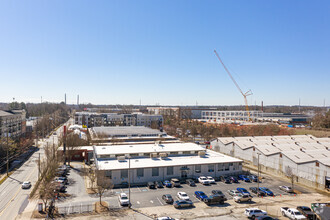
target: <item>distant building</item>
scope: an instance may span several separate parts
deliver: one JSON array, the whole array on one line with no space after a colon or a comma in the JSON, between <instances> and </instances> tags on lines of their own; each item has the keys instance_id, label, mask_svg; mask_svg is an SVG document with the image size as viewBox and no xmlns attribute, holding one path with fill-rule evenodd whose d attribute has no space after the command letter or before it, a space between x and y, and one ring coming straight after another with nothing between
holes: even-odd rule
<instances>
[{"instance_id":1,"label":"distant building","mask_svg":"<svg viewBox=\"0 0 330 220\"><path fill-rule=\"evenodd\" d=\"M305 124L307 123L310 116L305 115L301 114L296 114L274 113L265 113L261 111L249 111L251 120L254 122L273 122L287 124ZM207 122L228 123L243 121L248 121L249 119L248 112L246 111L202 111L202 116L201 114L202 120L203 120Z\"/></svg>"},{"instance_id":2,"label":"distant building","mask_svg":"<svg viewBox=\"0 0 330 220\"><path fill-rule=\"evenodd\" d=\"M172 117L186 119L201 119L202 111L209 111L212 109L208 108L188 107L147 107L147 109L149 114L153 114L162 115L168 117Z\"/></svg>"},{"instance_id":3,"label":"distant building","mask_svg":"<svg viewBox=\"0 0 330 220\"><path fill-rule=\"evenodd\" d=\"M278 175L289 175L289 168L294 176L295 174L295 182L299 182L309 186L311 186L323 189L325 188L330 189L330 138L319 138L309 135L294 135L290 136L263 136L241 137L222 137L211 141L212 149L228 155L242 159L246 162L256 166L258 165L258 154L259 156L259 162L261 170Z\"/></svg>"},{"instance_id":4,"label":"distant building","mask_svg":"<svg viewBox=\"0 0 330 220\"><path fill-rule=\"evenodd\" d=\"M132 185L144 184L151 181L160 181L169 180L172 178L184 179L189 178L197 178L200 176L211 176L215 178L225 175L234 175L242 172L242 160L227 156L211 150L207 150L200 146L193 143L173 143L171 144L158 144L152 145L148 144L142 145L100 146L94 146L94 160L97 169L105 171L105 175L110 178L115 185L127 184L129 179L128 176L130 172L130 181Z\"/></svg>"},{"instance_id":5,"label":"distant building","mask_svg":"<svg viewBox=\"0 0 330 220\"><path fill-rule=\"evenodd\" d=\"M127 114L107 113L100 113L80 112L75 112L75 124L88 126L88 128L100 126L144 126L158 129L162 129L163 125L163 119L162 115L153 115L138 113Z\"/></svg>"},{"instance_id":6,"label":"distant building","mask_svg":"<svg viewBox=\"0 0 330 220\"><path fill-rule=\"evenodd\" d=\"M104 144L108 143L117 144L125 144L129 143L132 144L155 143L156 141L167 142L179 142L175 137L169 136L166 133L156 129L152 129L148 127L140 126L113 126L111 127L97 127L89 128L89 132L92 143Z\"/></svg>"},{"instance_id":7,"label":"distant building","mask_svg":"<svg viewBox=\"0 0 330 220\"><path fill-rule=\"evenodd\" d=\"M0 137L6 137L8 132L8 137L16 138L20 137L26 133L26 114L25 110L18 110L4 111L0 110Z\"/></svg>"}]
</instances>

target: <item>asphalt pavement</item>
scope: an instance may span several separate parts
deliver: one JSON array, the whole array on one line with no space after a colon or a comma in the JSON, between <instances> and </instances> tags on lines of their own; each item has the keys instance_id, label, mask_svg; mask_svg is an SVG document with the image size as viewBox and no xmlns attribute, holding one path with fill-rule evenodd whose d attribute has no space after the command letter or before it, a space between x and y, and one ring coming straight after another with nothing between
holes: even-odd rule
<instances>
[{"instance_id":1,"label":"asphalt pavement","mask_svg":"<svg viewBox=\"0 0 330 220\"><path fill-rule=\"evenodd\" d=\"M44 157L44 146L48 144L53 144L53 139L56 145L59 142L56 135L43 140L44 141L39 141L39 150L33 153L30 158L21 165L19 169L18 169L0 185L0 219L4 219L8 220L15 219L16 216L24 211L25 207L29 204L29 195L33 188L38 178L38 167L39 153L42 160ZM25 181L30 181L33 186L28 189L22 189L21 184ZM59 128L57 133L61 132L63 128Z\"/></svg>"},{"instance_id":2,"label":"asphalt pavement","mask_svg":"<svg viewBox=\"0 0 330 220\"><path fill-rule=\"evenodd\" d=\"M168 188L150 189L147 187L131 187L131 203L133 208L168 206L162 199L162 195L167 194L171 194L174 200L178 200L177 193L181 191L186 192L190 198L195 204L200 202L194 195L194 191L202 191L211 196L211 190L221 190L226 196L229 201L233 198L228 193L228 191L240 187L247 189L249 191L249 187L257 187L257 182L248 183L241 181L238 183L226 184L222 182L216 182L216 184L204 185L197 183L195 187L191 187L186 184L182 184L181 187ZM71 194L73 198L68 198L57 202L57 207L65 207L82 206L94 203L99 200L98 195L92 195L86 194L85 189L81 188L77 191L77 187L82 187L83 177L74 173L79 171L73 171L72 170L68 180L73 180L73 185L67 188L67 193ZM129 188L119 188L106 191L101 200L108 202L111 208L121 208L118 198L120 193L124 193L129 194ZM258 185L261 187L268 187L276 196L289 195L294 196L294 194L290 194L280 190L279 185L289 185L288 183L280 180L267 177ZM294 188L303 193L309 193L309 190L300 186ZM267 200L267 196L262 199ZM252 197L256 194L251 193ZM252 198L252 203L254 203Z\"/></svg>"}]
</instances>

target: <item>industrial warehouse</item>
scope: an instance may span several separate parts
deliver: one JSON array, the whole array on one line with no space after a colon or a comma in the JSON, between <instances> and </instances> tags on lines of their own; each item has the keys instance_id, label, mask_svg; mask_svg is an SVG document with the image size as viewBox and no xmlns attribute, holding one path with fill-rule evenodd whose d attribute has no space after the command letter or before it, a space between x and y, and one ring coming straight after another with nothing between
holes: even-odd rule
<instances>
[{"instance_id":1,"label":"industrial warehouse","mask_svg":"<svg viewBox=\"0 0 330 220\"><path fill-rule=\"evenodd\" d=\"M231 137L217 138L211 142L212 148L215 150L228 155L239 158L255 166L260 165L261 170L268 171L281 175L294 177L294 181L310 186L322 189L329 189L330 185L330 138L319 138L309 135L294 135L290 136L272 136L238 137Z\"/></svg>"},{"instance_id":2,"label":"industrial warehouse","mask_svg":"<svg viewBox=\"0 0 330 220\"><path fill-rule=\"evenodd\" d=\"M228 174L239 174L242 170L242 160L227 156L220 153L208 150L194 143L183 143L161 144L157 143L153 145L148 144L144 145L94 146L94 160L97 169L106 171L106 176L110 177L115 185L120 185L129 182L128 173L130 173L130 183L134 185L144 184L150 181L161 181L168 180L172 178L197 178L200 176L208 176L217 177Z\"/></svg>"}]
</instances>

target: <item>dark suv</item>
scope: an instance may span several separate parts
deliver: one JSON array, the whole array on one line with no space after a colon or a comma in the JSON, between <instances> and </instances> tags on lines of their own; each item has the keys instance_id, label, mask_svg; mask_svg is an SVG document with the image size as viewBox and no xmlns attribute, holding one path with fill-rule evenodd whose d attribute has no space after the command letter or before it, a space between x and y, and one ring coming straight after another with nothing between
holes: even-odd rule
<instances>
[{"instance_id":1,"label":"dark suv","mask_svg":"<svg viewBox=\"0 0 330 220\"><path fill-rule=\"evenodd\" d=\"M189 186L196 186L195 181L191 179L187 179L186 182Z\"/></svg>"},{"instance_id":2,"label":"dark suv","mask_svg":"<svg viewBox=\"0 0 330 220\"><path fill-rule=\"evenodd\" d=\"M155 189L156 187L154 183L155 182L148 182L147 186L148 186L149 189Z\"/></svg>"},{"instance_id":3,"label":"dark suv","mask_svg":"<svg viewBox=\"0 0 330 220\"><path fill-rule=\"evenodd\" d=\"M171 204L174 202L174 201L171 195L170 194L166 194L162 196L162 198L166 203Z\"/></svg>"}]
</instances>

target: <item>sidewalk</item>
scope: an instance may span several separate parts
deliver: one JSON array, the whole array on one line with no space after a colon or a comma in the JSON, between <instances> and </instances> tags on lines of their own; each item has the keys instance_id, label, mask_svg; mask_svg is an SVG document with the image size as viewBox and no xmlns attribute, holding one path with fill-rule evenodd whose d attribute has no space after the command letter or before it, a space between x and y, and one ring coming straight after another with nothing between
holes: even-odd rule
<instances>
[{"instance_id":1,"label":"sidewalk","mask_svg":"<svg viewBox=\"0 0 330 220\"><path fill-rule=\"evenodd\" d=\"M21 220L29 219L33 219L31 218L33 211L37 209L38 201L38 200L34 199L36 200L29 200L29 202L27 206L24 210L23 213L19 214L16 218L17 219L23 219Z\"/></svg>"}]
</instances>

